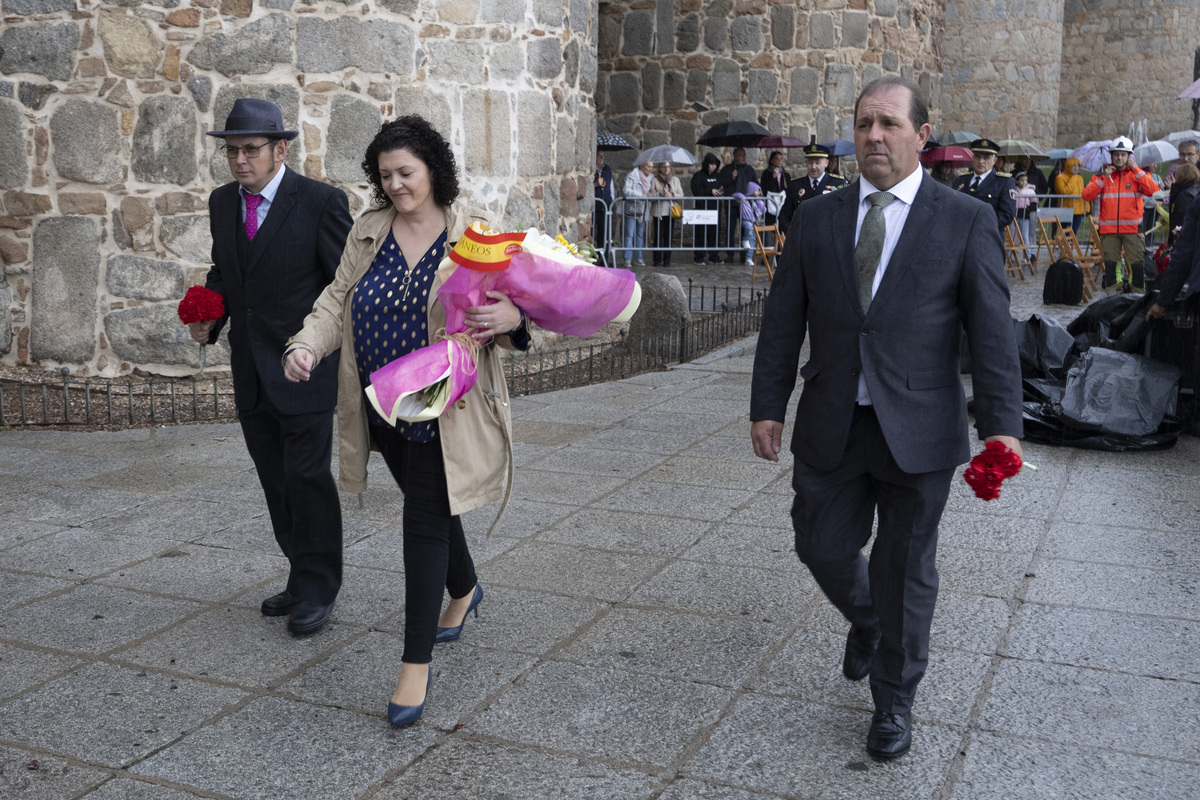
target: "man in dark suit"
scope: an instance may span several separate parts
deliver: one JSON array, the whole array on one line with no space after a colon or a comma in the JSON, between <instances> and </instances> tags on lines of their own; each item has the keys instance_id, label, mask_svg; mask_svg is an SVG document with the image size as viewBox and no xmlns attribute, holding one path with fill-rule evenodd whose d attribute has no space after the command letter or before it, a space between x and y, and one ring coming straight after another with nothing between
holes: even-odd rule
<instances>
[{"instance_id":1,"label":"man in dark suit","mask_svg":"<svg viewBox=\"0 0 1200 800\"><path fill-rule=\"evenodd\" d=\"M972 173L961 176L954 181L954 188L983 201L992 207L998 220L1001 244L1003 248L1003 232L1016 216L1016 188L1014 179L1009 175L996 172L993 168L996 162L1000 146L992 140L984 138L972 141Z\"/></svg>"},{"instance_id":2,"label":"man in dark suit","mask_svg":"<svg viewBox=\"0 0 1200 800\"><path fill-rule=\"evenodd\" d=\"M298 175L283 165L289 143L298 133L284 129L281 112L272 102L239 98L228 116L224 130L208 133L225 139L221 148L236 180L213 191L209 203L213 263L205 285L223 296L227 312L225 319L189 325L193 339L211 344L228 321L235 397L244 437L264 491L276 540L291 566L286 590L263 601L260 611L267 616L291 615L287 626L295 636L314 633L326 624L342 580L342 526L340 502L330 468L334 409L337 393L337 353L323 360L306 383L286 382L281 365L286 338L300 328L321 292L333 279L351 223L346 195L339 189Z\"/></svg>"},{"instance_id":3,"label":"man in dark suit","mask_svg":"<svg viewBox=\"0 0 1200 800\"><path fill-rule=\"evenodd\" d=\"M793 226L829 232L825 236L789 237L771 287L755 358L751 399L752 441L757 456L777 461L788 400L794 388L801 347L807 331L812 354L799 373L804 381L791 448L795 458L793 520L797 553L827 596L851 624L842 671L851 681L869 676L875 711L866 743L875 758L899 758L911 745L911 706L927 663L929 634L938 585L935 556L938 526L956 466L969 459L967 408L959 375L959 342L965 326L973 356L976 424L981 438L999 441L1019 454L1022 429L1020 373L994 212L988 206L925 177L918 158L929 131L927 106L915 85L898 76L886 76L865 87L855 106L855 144L862 177L848 187L800 205ZM870 539L876 510L880 521L869 564L860 551Z\"/></svg>"}]
</instances>

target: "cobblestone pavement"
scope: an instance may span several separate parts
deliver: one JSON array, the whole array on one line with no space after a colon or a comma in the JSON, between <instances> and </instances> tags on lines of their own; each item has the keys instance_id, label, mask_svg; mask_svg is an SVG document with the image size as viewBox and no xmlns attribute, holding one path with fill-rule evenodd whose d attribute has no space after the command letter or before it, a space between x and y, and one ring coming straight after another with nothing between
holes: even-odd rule
<instances>
[{"instance_id":1,"label":"cobblestone pavement","mask_svg":"<svg viewBox=\"0 0 1200 800\"><path fill-rule=\"evenodd\" d=\"M864 754L870 692L839 675L845 628L791 552L789 465L755 462L746 439L752 339L672 371L514 401L518 463L514 500L497 537L483 538L493 507L465 519L487 596L458 643L437 646L425 720L396 732L383 719L402 648L401 497L377 461L363 507L345 501L347 575L331 626L301 641L256 609L285 579L255 477L236 426L200 426L112 433L10 432L0 434L0 775L4 800L279 798L630 798L750 800L754 798L1193 798L1200 783L1200 550L1197 533L1200 440L1186 437L1168 452L1119 454L1029 446L1026 457L1042 469L1013 480L999 500L985 505L957 480L944 520L939 560L942 579L929 673L918 693L913 752L896 764L877 764ZM1015 315L1036 309L1040 279L1014 288Z\"/></svg>"}]
</instances>

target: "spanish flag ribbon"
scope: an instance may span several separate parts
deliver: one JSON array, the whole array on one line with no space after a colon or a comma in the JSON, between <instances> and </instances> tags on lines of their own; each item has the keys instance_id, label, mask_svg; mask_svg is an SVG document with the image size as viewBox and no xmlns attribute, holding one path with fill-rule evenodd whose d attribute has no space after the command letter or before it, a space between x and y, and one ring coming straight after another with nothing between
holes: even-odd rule
<instances>
[{"instance_id":1,"label":"spanish flag ribbon","mask_svg":"<svg viewBox=\"0 0 1200 800\"><path fill-rule=\"evenodd\" d=\"M521 246L526 236L526 232L484 233L476 230L472 227L467 229L454 247L449 256L452 261L460 266L477 271L499 271L507 268L513 255L521 251Z\"/></svg>"}]
</instances>

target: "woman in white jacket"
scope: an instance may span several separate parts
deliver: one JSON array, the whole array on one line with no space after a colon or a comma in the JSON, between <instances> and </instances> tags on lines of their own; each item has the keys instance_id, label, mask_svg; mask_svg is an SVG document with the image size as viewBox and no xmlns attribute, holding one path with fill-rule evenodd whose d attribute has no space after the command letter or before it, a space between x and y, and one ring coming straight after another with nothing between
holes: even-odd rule
<instances>
[{"instance_id":1,"label":"woman in white jacket","mask_svg":"<svg viewBox=\"0 0 1200 800\"><path fill-rule=\"evenodd\" d=\"M653 162L647 162L630 172L623 184L623 224L624 268L633 266L644 267L645 263L642 257L648 211L648 201L641 199L651 194L653 177Z\"/></svg>"}]
</instances>

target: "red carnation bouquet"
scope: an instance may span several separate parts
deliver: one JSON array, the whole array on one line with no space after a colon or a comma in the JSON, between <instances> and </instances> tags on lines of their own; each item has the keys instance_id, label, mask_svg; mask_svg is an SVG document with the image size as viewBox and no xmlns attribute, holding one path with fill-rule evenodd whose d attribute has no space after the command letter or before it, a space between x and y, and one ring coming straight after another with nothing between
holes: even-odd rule
<instances>
[{"instance_id":1,"label":"red carnation bouquet","mask_svg":"<svg viewBox=\"0 0 1200 800\"><path fill-rule=\"evenodd\" d=\"M189 288L180 303L178 309L178 316L184 324L196 323L220 319L225 315L225 305L221 295L205 287L197 285ZM201 344L199 360L200 371L204 371L205 361L205 344Z\"/></svg>"},{"instance_id":2,"label":"red carnation bouquet","mask_svg":"<svg viewBox=\"0 0 1200 800\"><path fill-rule=\"evenodd\" d=\"M998 441L992 441L985 444L984 450L973 457L964 474L964 478L974 491L975 495L985 501L990 501L999 497L1002 481L1018 474L1023 466L1028 466L1037 472L1037 467L1024 464L1020 456Z\"/></svg>"},{"instance_id":3,"label":"red carnation bouquet","mask_svg":"<svg viewBox=\"0 0 1200 800\"><path fill-rule=\"evenodd\" d=\"M1154 252L1153 257L1157 271L1160 276L1164 275L1169 265L1172 251L1172 247L1167 244L1160 244Z\"/></svg>"}]
</instances>

